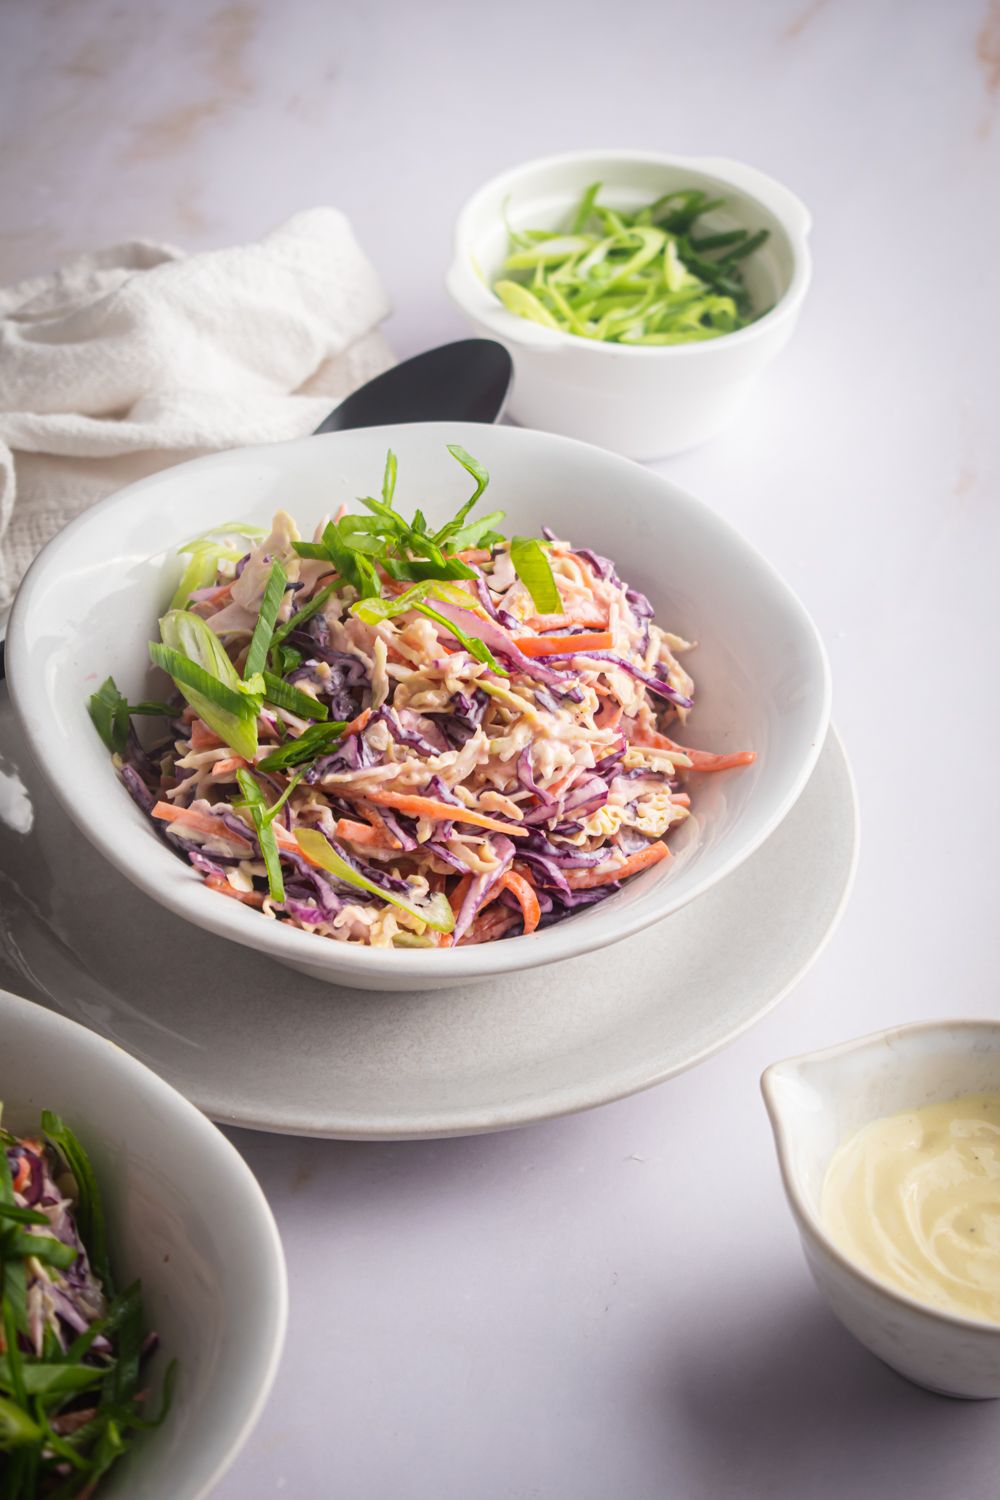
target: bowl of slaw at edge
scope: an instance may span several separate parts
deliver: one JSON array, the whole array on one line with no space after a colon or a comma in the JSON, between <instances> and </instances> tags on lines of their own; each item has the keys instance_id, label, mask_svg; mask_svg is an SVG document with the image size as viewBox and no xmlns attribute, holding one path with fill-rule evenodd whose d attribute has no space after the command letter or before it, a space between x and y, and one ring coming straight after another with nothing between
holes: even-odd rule
<instances>
[{"instance_id":1,"label":"bowl of slaw at edge","mask_svg":"<svg viewBox=\"0 0 1000 1500\"><path fill-rule=\"evenodd\" d=\"M366 429L232 451L179 465L129 487L85 512L45 548L26 575L12 611L7 648L11 696L31 746L57 798L98 849L149 896L200 927L329 981L373 990L420 990L495 978L599 949L661 920L726 877L774 831L805 787L825 738L830 714L829 668L822 643L808 613L773 568L725 520L669 482L624 458L573 440L519 428L435 422ZM489 509L504 509L506 534L539 535L544 525L572 543L612 558L622 579L649 595L659 625L699 644L683 660L696 681L695 704L682 738L715 753L754 750L757 760L749 768L691 779L692 815L669 843L673 857L635 877L606 900L529 935L460 948L387 950L334 941L274 920L207 889L198 874L165 846L123 788L87 713L87 698L109 674L132 702L163 693L146 651L182 571L177 546L214 525L235 519L268 525L276 508L287 508L307 536L322 516L377 490L388 447L398 455L397 506L407 511L420 504L433 525L449 518L467 491L466 479L446 449L450 442L464 446L490 471Z\"/></svg>"},{"instance_id":2,"label":"bowl of slaw at edge","mask_svg":"<svg viewBox=\"0 0 1000 1500\"><path fill-rule=\"evenodd\" d=\"M173 1397L166 1419L156 1430L136 1434L128 1451L97 1486L99 1500L204 1500L228 1469L251 1432L267 1398L282 1352L287 1314L286 1273L278 1232L262 1191L240 1155L215 1126L166 1082L111 1042L42 1006L0 990L0 1089L4 1125L16 1134L37 1134L43 1109L61 1115L90 1158L107 1220L109 1258L120 1289L141 1279L144 1323L160 1340L142 1376L152 1416L158 1411L167 1365L177 1361Z\"/></svg>"},{"instance_id":3,"label":"bowl of slaw at edge","mask_svg":"<svg viewBox=\"0 0 1000 1500\"><path fill-rule=\"evenodd\" d=\"M594 149L531 160L505 171L479 188L460 210L455 226L453 259L445 280L448 293L478 334L504 343L514 361L516 375L507 414L520 423L592 441L637 459L661 458L695 446L719 433L738 413L747 395L793 334L811 277L809 210L788 188L758 169L730 159L683 157L642 150ZM585 189L600 181L600 202L607 207L633 212L669 192L695 189L720 202L698 226L713 233L742 229L767 231L767 242L743 263L745 281L757 315L747 326L711 339L652 348L586 337L562 329L543 326L507 309L493 289L509 250L509 227L519 232L568 226Z\"/></svg>"}]
</instances>

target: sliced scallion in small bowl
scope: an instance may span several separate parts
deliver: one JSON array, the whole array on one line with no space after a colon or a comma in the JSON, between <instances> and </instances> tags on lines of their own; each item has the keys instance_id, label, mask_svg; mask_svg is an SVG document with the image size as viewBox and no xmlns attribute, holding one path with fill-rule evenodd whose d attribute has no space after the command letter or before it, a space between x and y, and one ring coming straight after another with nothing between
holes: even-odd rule
<instances>
[{"instance_id":1,"label":"sliced scallion in small bowl","mask_svg":"<svg viewBox=\"0 0 1000 1500\"><path fill-rule=\"evenodd\" d=\"M666 346L713 339L745 327L769 309L755 308L742 276L743 263L769 238L767 229L699 230L699 220L724 206L725 200L696 189L673 190L635 212L611 209L597 201L603 184L593 183L585 190L568 225L551 229L510 229L510 251L493 290L510 312L538 324L587 339L636 346Z\"/></svg>"}]
</instances>

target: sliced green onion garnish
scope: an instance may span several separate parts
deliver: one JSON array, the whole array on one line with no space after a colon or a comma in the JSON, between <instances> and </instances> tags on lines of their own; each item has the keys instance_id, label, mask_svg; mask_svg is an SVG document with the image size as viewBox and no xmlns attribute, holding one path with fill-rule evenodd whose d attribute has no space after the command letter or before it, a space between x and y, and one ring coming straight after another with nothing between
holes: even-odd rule
<instances>
[{"instance_id":1,"label":"sliced green onion garnish","mask_svg":"<svg viewBox=\"0 0 1000 1500\"><path fill-rule=\"evenodd\" d=\"M368 624L373 625L413 609L441 625L471 654L500 676L510 676L498 663L487 646L480 638L471 636L426 602L429 598L440 598L458 607L468 610L474 603L467 592L441 581L429 581L415 586L393 600L384 599L359 601L351 611Z\"/></svg>"},{"instance_id":2,"label":"sliced green onion garnish","mask_svg":"<svg viewBox=\"0 0 1000 1500\"><path fill-rule=\"evenodd\" d=\"M385 890L361 874L337 854L323 834L312 829L298 829L295 836L304 853L344 883L378 896L388 903L401 909L434 930L447 933L454 929L454 917L449 902L443 893L434 893L425 904L410 903L396 893Z\"/></svg>"},{"instance_id":3,"label":"sliced green onion garnish","mask_svg":"<svg viewBox=\"0 0 1000 1500\"><path fill-rule=\"evenodd\" d=\"M287 576L280 561L274 560L264 591L258 616L244 666L244 678L263 671L271 644L276 620L284 595Z\"/></svg>"},{"instance_id":4,"label":"sliced green onion garnish","mask_svg":"<svg viewBox=\"0 0 1000 1500\"><path fill-rule=\"evenodd\" d=\"M284 790L280 795L267 809L263 816L265 823L272 823L287 801L293 791L298 785L304 774L303 768L293 774Z\"/></svg>"},{"instance_id":5,"label":"sliced green onion garnish","mask_svg":"<svg viewBox=\"0 0 1000 1500\"><path fill-rule=\"evenodd\" d=\"M265 671L263 675L264 683L264 697L266 701L297 716L314 720L324 720L328 718L328 707L270 672Z\"/></svg>"},{"instance_id":6,"label":"sliced green onion garnish","mask_svg":"<svg viewBox=\"0 0 1000 1500\"><path fill-rule=\"evenodd\" d=\"M285 894L278 847L271 820L267 815L268 807L259 783L249 770L240 767L236 774L244 799L244 804L251 815L266 869L271 899L276 902L284 902Z\"/></svg>"},{"instance_id":7,"label":"sliced green onion garnish","mask_svg":"<svg viewBox=\"0 0 1000 1500\"><path fill-rule=\"evenodd\" d=\"M750 296L743 283L740 262L760 248L769 233L742 228L692 237L697 220L724 204L697 190L674 191L635 212L608 209L597 202L600 184L592 184L584 193L565 233L525 229L510 235L511 251L492 290L511 312L549 328L600 341L647 345L666 345L712 338L745 326L755 316ZM731 300L732 306L722 306L708 297L692 300L691 293L715 290ZM721 251L716 259L709 258L709 251Z\"/></svg>"},{"instance_id":8,"label":"sliced green onion garnish","mask_svg":"<svg viewBox=\"0 0 1000 1500\"><path fill-rule=\"evenodd\" d=\"M490 668L495 674L505 677L510 675L496 660L484 641L479 638L468 635L455 623L425 603L417 603L414 607L417 611L441 625L472 655Z\"/></svg>"},{"instance_id":9,"label":"sliced green onion garnish","mask_svg":"<svg viewBox=\"0 0 1000 1500\"><path fill-rule=\"evenodd\" d=\"M292 766L310 762L322 755L332 753L347 727L346 720L312 725L299 736L290 740L271 752L257 763L257 768L266 772L282 771Z\"/></svg>"},{"instance_id":10,"label":"sliced green onion garnish","mask_svg":"<svg viewBox=\"0 0 1000 1500\"><path fill-rule=\"evenodd\" d=\"M219 544L226 538L238 537L250 541L261 541L268 533L264 528L241 521L234 521L223 523L204 532L177 548L178 554L193 553L199 546Z\"/></svg>"},{"instance_id":11,"label":"sliced green onion garnish","mask_svg":"<svg viewBox=\"0 0 1000 1500\"><path fill-rule=\"evenodd\" d=\"M252 759L257 749L257 720L263 687L263 678L240 679L221 642L199 616L185 611L169 611L160 622L163 645L151 643L149 649L152 660L169 673L191 707L216 734L246 759Z\"/></svg>"},{"instance_id":12,"label":"sliced green onion garnish","mask_svg":"<svg viewBox=\"0 0 1000 1500\"><path fill-rule=\"evenodd\" d=\"M561 614L563 610L562 602L546 552L535 538L515 537L510 542L510 556L517 574L530 593L538 614L543 615Z\"/></svg>"},{"instance_id":13,"label":"sliced green onion garnish","mask_svg":"<svg viewBox=\"0 0 1000 1500\"><path fill-rule=\"evenodd\" d=\"M279 646L289 634L298 629L323 607L339 586L339 580L335 579L318 592L309 602L283 625L275 629L272 638L272 647Z\"/></svg>"}]
</instances>

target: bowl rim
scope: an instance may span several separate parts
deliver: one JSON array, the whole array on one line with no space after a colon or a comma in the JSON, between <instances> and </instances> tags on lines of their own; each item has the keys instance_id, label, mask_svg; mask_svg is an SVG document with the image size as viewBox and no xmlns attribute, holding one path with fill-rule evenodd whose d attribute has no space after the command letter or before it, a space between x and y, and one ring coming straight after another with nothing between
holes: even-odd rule
<instances>
[{"instance_id":1,"label":"bowl rim","mask_svg":"<svg viewBox=\"0 0 1000 1500\"><path fill-rule=\"evenodd\" d=\"M268 1199L247 1162L225 1134L178 1090L147 1065L115 1043L57 1011L0 987L0 1032L11 1015L68 1045L84 1063L90 1058L111 1059L112 1067L133 1078L153 1106L185 1116L189 1124L202 1135L205 1151L210 1153L219 1169L242 1193L242 1233L246 1233L247 1213L253 1214L259 1262L270 1262L265 1275L274 1295L270 1319L272 1329L251 1400L211 1473L197 1481L197 1487L186 1493L186 1500L206 1500L231 1467L257 1425L269 1397L282 1359L287 1331L289 1306L287 1268L282 1241Z\"/></svg>"},{"instance_id":2,"label":"bowl rim","mask_svg":"<svg viewBox=\"0 0 1000 1500\"><path fill-rule=\"evenodd\" d=\"M819 759L830 723L832 690L829 660L819 630L799 598L772 563L724 517L668 479L637 462L582 441L550 433L511 426L491 429L505 434L503 442L547 445L604 464L610 462L668 490L672 501L750 555L795 617L813 654L820 681L819 703L811 739L797 771L758 830L726 858L717 872L706 872L680 900L653 914L638 910L618 913L613 935L603 935L599 922L588 921L589 908L576 916L571 939L565 922L505 941L461 948L388 950L326 940L285 923L260 921L260 914L235 901L206 900L203 884L163 885L147 864L135 867L119 849L112 819L89 819L50 763L44 716L36 711L40 700L46 708L47 690L37 688L31 671L27 623L33 596L53 562L72 550L78 534L153 487L169 483L195 466L203 470L238 464L250 455L342 440L352 434L334 432L275 443L229 449L170 467L111 494L75 518L39 552L23 578L12 608L7 641L7 671L12 703L39 767L61 805L101 853L152 899L197 926L293 965L300 963L348 985L353 976L383 973L394 982L385 987L433 988L438 982L494 978L593 952L632 935L677 910L731 874L775 831L801 795ZM363 429L366 434L399 433L403 428L435 431L450 441L469 424L420 422ZM130 798L120 802L123 815L133 810ZM636 879L656 878L655 870Z\"/></svg>"},{"instance_id":3,"label":"bowl rim","mask_svg":"<svg viewBox=\"0 0 1000 1500\"><path fill-rule=\"evenodd\" d=\"M787 1200L801 1233L805 1234L850 1277L868 1290L904 1309L920 1314L957 1331L972 1331L1000 1338L1000 1322L949 1311L914 1297L875 1276L848 1256L833 1239L801 1191L791 1160L792 1131L787 1124L776 1096L776 1081L805 1065L829 1061L882 1046L888 1041L950 1030L992 1030L1000 1037L1000 1022L987 1018L960 1017L925 1020L882 1029L844 1042L781 1059L767 1066L760 1076L760 1087L771 1125L780 1173Z\"/></svg>"},{"instance_id":4,"label":"bowl rim","mask_svg":"<svg viewBox=\"0 0 1000 1500\"><path fill-rule=\"evenodd\" d=\"M454 256L445 279L448 292L462 311L509 341L544 352L587 350L592 356L645 360L712 358L712 351L745 347L797 313L811 281L811 258L807 243L812 220L804 204L783 184L758 169L735 159L665 154L641 148L597 147L529 159L494 175L466 199L459 210L453 232ZM770 309L747 326L716 338L674 345L649 347L594 340L532 322L508 311L472 266L475 256L469 222L486 199L508 187L511 191L525 174L539 170L574 166L599 159L685 169L714 179L723 187L737 188L777 219L789 243L793 270L787 287Z\"/></svg>"}]
</instances>

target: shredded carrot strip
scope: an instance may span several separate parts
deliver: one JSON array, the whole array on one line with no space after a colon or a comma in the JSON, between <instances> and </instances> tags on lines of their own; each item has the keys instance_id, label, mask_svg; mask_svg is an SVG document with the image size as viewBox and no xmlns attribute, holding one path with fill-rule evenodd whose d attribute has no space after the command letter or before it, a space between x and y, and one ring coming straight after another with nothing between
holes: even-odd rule
<instances>
[{"instance_id":1,"label":"shredded carrot strip","mask_svg":"<svg viewBox=\"0 0 1000 1500\"><path fill-rule=\"evenodd\" d=\"M221 747L224 742L208 728L200 718L195 717L191 723L191 748L195 751Z\"/></svg>"},{"instance_id":2,"label":"shredded carrot strip","mask_svg":"<svg viewBox=\"0 0 1000 1500\"><path fill-rule=\"evenodd\" d=\"M555 797L560 795L563 791L567 790L572 781L576 779L580 768L574 765L569 772L552 783L548 787L544 789L549 795Z\"/></svg>"},{"instance_id":3,"label":"shredded carrot strip","mask_svg":"<svg viewBox=\"0 0 1000 1500\"><path fill-rule=\"evenodd\" d=\"M251 847L249 842L231 831L218 818L186 808L177 807L159 800L151 810L151 816L165 821L185 823L196 830L211 836L225 839L237 846Z\"/></svg>"},{"instance_id":4,"label":"shredded carrot strip","mask_svg":"<svg viewBox=\"0 0 1000 1500\"><path fill-rule=\"evenodd\" d=\"M263 896L258 892L242 892L233 888L225 877L213 874L209 874L205 879L205 884L211 889L257 908L261 908L263 904Z\"/></svg>"},{"instance_id":5,"label":"shredded carrot strip","mask_svg":"<svg viewBox=\"0 0 1000 1500\"><path fill-rule=\"evenodd\" d=\"M521 907L524 920L524 934L530 934L538 927L541 914L540 905L535 891L530 881L522 875L508 869L504 874L501 884L515 895Z\"/></svg>"},{"instance_id":6,"label":"shredded carrot strip","mask_svg":"<svg viewBox=\"0 0 1000 1500\"><path fill-rule=\"evenodd\" d=\"M201 602L209 602L218 603L228 599L231 595L233 586L231 581L220 585L209 595L204 598Z\"/></svg>"},{"instance_id":7,"label":"shredded carrot strip","mask_svg":"<svg viewBox=\"0 0 1000 1500\"><path fill-rule=\"evenodd\" d=\"M27 1185L31 1175L31 1170L27 1157L21 1157L18 1161L18 1169L17 1174L13 1181L13 1187L14 1191L20 1193Z\"/></svg>"},{"instance_id":8,"label":"shredded carrot strip","mask_svg":"<svg viewBox=\"0 0 1000 1500\"><path fill-rule=\"evenodd\" d=\"M348 723L345 728L343 738L361 732L367 724L371 716L372 711L371 708L366 708L353 720Z\"/></svg>"},{"instance_id":9,"label":"shredded carrot strip","mask_svg":"<svg viewBox=\"0 0 1000 1500\"><path fill-rule=\"evenodd\" d=\"M610 870L600 869L595 870L569 871L565 877L573 889L585 889L624 879L654 865L669 856L669 851L665 843L659 840L629 857L621 864Z\"/></svg>"},{"instance_id":10,"label":"shredded carrot strip","mask_svg":"<svg viewBox=\"0 0 1000 1500\"><path fill-rule=\"evenodd\" d=\"M461 877L449 896L449 901L453 914L457 917L471 886L473 877L470 873Z\"/></svg>"},{"instance_id":11,"label":"shredded carrot strip","mask_svg":"<svg viewBox=\"0 0 1000 1500\"><path fill-rule=\"evenodd\" d=\"M362 823L343 818L338 820L335 830L337 836L353 843L383 849L399 848L398 841L389 842L377 829L368 823Z\"/></svg>"},{"instance_id":12,"label":"shredded carrot strip","mask_svg":"<svg viewBox=\"0 0 1000 1500\"><path fill-rule=\"evenodd\" d=\"M401 842L391 831L375 807L362 807L362 813L387 848L396 849L402 849Z\"/></svg>"},{"instance_id":13,"label":"shredded carrot strip","mask_svg":"<svg viewBox=\"0 0 1000 1500\"><path fill-rule=\"evenodd\" d=\"M460 805L454 805L423 796L389 791L371 791L365 793L365 799L373 804L391 807L414 816L423 816L436 820L450 820L474 825L515 837L527 837L529 830L499 821Z\"/></svg>"},{"instance_id":14,"label":"shredded carrot strip","mask_svg":"<svg viewBox=\"0 0 1000 1500\"><path fill-rule=\"evenodd\" d=\"M488 549L478 548L463 550L457 554L459 560L468 563L479 563L489 561L492 555Z\"/></svg>"},{"instance_id":15,"label":"shredded carrot strip","mask_svg":"<svg viewBox=\"0 0 1000 1500\"><path fill-rule=\"evenodd\" d=\"M218 779L240 768L249 765L244 758L238 756L225 758L214 762L210 773L212 779Z\"/></svg>"},{"instance_id":16,"label":"shredded carrot strip","mask_svg":"<svg viewBox=\"0 0 1000 1500\"><path fill-rule=\"evenodd\" d=\"M636 726L630 736L632 743L681 753L689 757L692 763L692 769L704 772L716 772L749 765L755 761L757 753L752 751L717 754L679 745L661 733Z\"/></svg>"},{"instance_id":17,"label":"shredded carrot strip","mask_svg":"<svg viewBox=\"0 0 1000 1500\"><path fill-rule=\"evenodd\" d=\"M620 723L623 713L622 705L604 701L601 705L594 718L595 725L602 729L616 729Z\"/></svg>"},{"instance_id":18,"label":"shredded carrot strip","mask_svg":"<svg viewBox=\"0 0 1000 1500\"><path fill-rule=\"evenodd\" d=\"M756 760L756 752L751 751L717 755L712 753L679 746L692 761L692 769L704 772L718 772L750 765Z\"/></svg>"},{"instance_id":19,"label":"shredded carrot strip","mask_svg":"<svg viewBox=\"0 0 1000 1500\"><path fill-rule=\"evenodd\" d=\"M498 908L485 915L481 909L465 934L459 941L459 946L483 943L499 938L517 921L517 917L505 908Z\"/></svg>"},{"instance_id":20,"label":"shredded carrot strip","mask_svg":"<svg viewBox=\"0 0 1000 1500\"><path fill-rule=\"evenodd\" d=\"M613 643L611 633L606 631L562 636L548 636L516 637L514 643L525 656L535 658L549 655L585 653L589 651L610 649Z\"/></svg>"}]
</instances>

